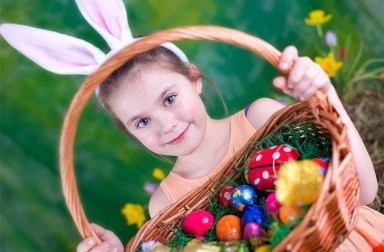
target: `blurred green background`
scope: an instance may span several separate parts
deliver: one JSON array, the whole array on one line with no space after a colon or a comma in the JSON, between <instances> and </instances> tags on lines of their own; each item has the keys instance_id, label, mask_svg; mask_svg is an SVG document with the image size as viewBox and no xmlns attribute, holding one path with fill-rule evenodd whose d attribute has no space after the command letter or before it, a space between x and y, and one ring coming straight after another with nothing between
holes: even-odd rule
<instances>
[{"instance_id":1,"label":"blurred green background","mask_svg":"<svg viewBox=\"0 0 384 252\"><path fill-rule=\"evenodd\" d=\"M85 78L81 76L57 76L42 69L11 48L4 40L0 39L1 52L0 121L0 143L1 147L0 174L1 211L0 216L0 251L74 251L77 244L81 239L69 215L62 196L58 160L59 137L64 115L74 94ZM129 0L126 4L130 26L134 34L139 35L152 33L163 29L180 26L214 24L233 28L261 37L281 50L286 46L292 44L296 45L302 54L316 56L318 49L315 45L318 40L315 29L304 24L304 19L313 9L321 9L333 15L332 21L323 28L336 31L340 44L345 43L348 35L353 37L352 47L358 46L356 41L361 41L365 44L363 57L383 57L384 15L382 0L322 1L317 0L299 1L277 0L262 1L188 0L184 1L164 0ZM91 101L82 116L76 138L75 165L82 200L88 219L114 231L125 244L137 230L136 226L128 226L120 210L127 202L147 205L149 195L143 190L145 182L159 183L152 177L152 170L157 166L168 172L171 164L149 153L117 130L110 119L97 105L95 101ZM209 42L182 42L178 44L190 58L219 88L231 113L241 109L255 99L262 96L276 97L280 95L271 87L271 80L278 73L261 59L244 50L221 44ZM106 51L108 46L97 33L85 22L73 1L57 0L48 1L2 0L0 21L23 24L60 32L87 40ZM223 116L223 108L213 106L218 99L212 88L207 88L209 112L215 117Z\"/></svg>"}]
</instances>

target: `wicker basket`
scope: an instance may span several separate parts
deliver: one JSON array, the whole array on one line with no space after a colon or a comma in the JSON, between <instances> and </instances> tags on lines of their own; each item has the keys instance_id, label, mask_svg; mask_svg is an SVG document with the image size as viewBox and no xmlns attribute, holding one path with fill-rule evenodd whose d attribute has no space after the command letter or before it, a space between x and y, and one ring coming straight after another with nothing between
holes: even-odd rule
<instances>
[{"instance_id":1,"label":"wicker basket","mask_svg":"<svg viewBox=\"0 0 384 252\"><path fill-rule=\"evenodd\" d=\"M279 128L288 123L292 124L304 122L312 122L322 126L329 132L332 140L332 157L320 196L310 209L301 223L276 247L273 251L330 251L336 248L345 238L353 228L356 222L356 208L358 204L359 183L348 141L345 126L341 122L337 113L330 103L321 93L317 93L308 102L299 102L289 106L275 113L236 156L236 163L245 160L244 155L247 149L253 141L261 139L271 132L276 132ZM63 192L71 215L82 237L93 236L99 241L96 235L91 229L85 214L79 197L74 169L73 150L78 121L82 111L96 89L111 73L137 54L151 49L167 41L176 41L190 39L199 39L224 42L247 49L261 56L277 68L280 52L272 46L260 39L236 30L214 26L195 26L193 27L178 28L162 31L148 36L132 44L121 51L108 61L97 71L86 79L74 97L65 118L60 143L60 168ZM194 210L207 208L209 200L224 186L219 182L222 177L233 178L240 175L233 169L235 161L235 156L226 166L222 172L197 189L191 192L173 205L162 211L144 225L128 244L126 251L133 251L142 241L153 240L165 242L174 237L174 227L181 223L184 216Z\"/></svg>"}]
</instances>

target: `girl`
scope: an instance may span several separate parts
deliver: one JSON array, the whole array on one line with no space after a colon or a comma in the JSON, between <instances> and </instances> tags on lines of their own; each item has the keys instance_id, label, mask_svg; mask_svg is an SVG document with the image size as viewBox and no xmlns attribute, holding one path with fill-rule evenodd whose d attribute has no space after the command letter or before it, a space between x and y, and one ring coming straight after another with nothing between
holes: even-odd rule
<instances>
[{"instance_id":1,"label":"girl","mask_svg":"<svg viewBox=\"0 0 384 252\"><path fill-rule=\"evenodd\" d=\"M136 57L113 74L100 88L100 100L116 122L118 126L139 140L146 147L156 154L177 156L177 160L171 172L150 199L149 208L151 217L206 181L221 169L233 154L242 147L255 132L275 112L283 107L279 102L265 98L256 100L250 106L230 117L218 120L210 118L199 96L202 89L201 73L194 65L183 62L169 50L160 47ZM281 76L274 79L273 85L291 96L305 100L319 89L327 93L347 126L353 152L360 155L354 155L361 183L360 204L365 205L373 201L377 192L377 183L371 160L362 141L342 105L328 77L318 64L305 57L299 57L296 47L290 46L283 51L279 67L282 71L293 69L287 78ZM96 246L94 238L87 238L78 245L78 252L93 251L123 251L123 246L114 234L96 225L93 225L95 231L104 242ZM360 211L370 218L374 218L383 225L374 244L378 243L380 235L384 235L384 225L383 216L362 206ZM355 231L352 236L363 237ZM353 251L350 246L345 251Z\"/></svg>"},{"instance_id":2,"label":"girl","mask_svg":"<svg viewBox=\"0 0 384 252\"><path fill-rule=\"evenodd\" d=\"M202 89L202 81L201 74L197 67L190 63L182 52L172 44L167 43L148 52L138 55L112 74L100 87L98 93L99 100L106 110L112 115L118 126L137 139L147 148L157 154L177 156L177 160L171 172L150 199L149 210L152 217L160 211L173 203L220 171L229 158L246 143L251 136L258 130L273 113L282 108L281 104L273 100L265 98L256 100L245 109L227 118L216 120L209 117L200 96ZM106 40L112 49L108 55L84 41L61 34L18 25L4 24L0 25L0 34L15 48L49 71L61 74L89 74L96 70L106 59L134 40L128 26L125 8L121 1L88 0L76 0L81 12L86 19ZM288 77L278 76L273 82L275 87L294 97L305 100L318 90L325 92L339 113L342 121L347 125L349 137L361 185L360 202L364 206L374 200L377 190L377 183L371 160L363 143L341 103L325 72L316 64L308 58L298 56L297 48L290 46L283 51L280 62L280 69L284 71L292 69ZM362 206L359 210L360 219L356 229L340 247L340 251L367 251L382 242L384 235L384 219L381 214ZM86 238L77 247L77 252L123 251L123 245L113 233L93 224L93 228L103 242L97 245L93 238Z\"/></svg>"}]
</instances>

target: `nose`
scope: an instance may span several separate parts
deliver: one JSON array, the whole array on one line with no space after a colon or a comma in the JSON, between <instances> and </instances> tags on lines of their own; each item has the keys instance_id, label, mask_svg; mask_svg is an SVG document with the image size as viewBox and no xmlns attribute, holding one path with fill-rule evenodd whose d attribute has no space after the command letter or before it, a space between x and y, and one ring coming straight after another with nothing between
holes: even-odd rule
<instances>
[{"instance_id":1,"label":"nose","mask_svg":"<svg viewBox=\"0 0 384 252\"><path fill-rule=\"evenodd\" d=\"M177 120L173 114L168 112L164 112L166 113L162 113L159 117L160 117L159 119L162 129L165 134L172 132L176 127L177 125Z\"/></svg>"}]
</instances>

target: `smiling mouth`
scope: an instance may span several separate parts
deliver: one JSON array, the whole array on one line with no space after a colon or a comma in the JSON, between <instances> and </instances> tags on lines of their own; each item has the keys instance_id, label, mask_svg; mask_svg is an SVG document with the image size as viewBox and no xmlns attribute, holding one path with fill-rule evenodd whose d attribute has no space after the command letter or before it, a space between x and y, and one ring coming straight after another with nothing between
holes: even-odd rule
<instances>
[{"instance_id":1,"label":"smiling mouth","mask_svg":"<svg viewBox=\"0 0 384 252\"><path fill-rule=\"evenodd\" d=\"M180 143L185 137L190 125L190 123L183 132L178 136L166 144L171 144L171 145Z\"/></svg>"}]
</instances>

